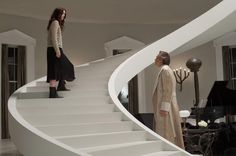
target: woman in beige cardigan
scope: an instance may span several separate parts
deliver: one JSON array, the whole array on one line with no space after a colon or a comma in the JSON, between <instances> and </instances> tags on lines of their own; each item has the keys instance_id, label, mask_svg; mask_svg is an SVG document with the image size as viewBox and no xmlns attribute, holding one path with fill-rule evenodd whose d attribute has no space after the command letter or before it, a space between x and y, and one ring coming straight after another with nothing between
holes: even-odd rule
<instances>
[{"instance_id":1,"label":"woman in beige cardigan","mask_svg":"<svg viewBox=\"0 0 236 156\"><path fill-rule=\"evenodd\" d=\"M154 116L154 129L156 133L157 133L171 142L184 149L184 145L181 124L181 120L179 114L179 108L177 103L176 94L176 83L174 75L172 70L169 66L170 62L170 57L168 53L163 51L160 51L155 60L155 62L156 66L161 69L160 70L156 79L156 81L154 85L153 95L152 102L153 100Z\"/></svg>"},{"instance_id":2,"label":"woman in beige cardigan","mask_svg":"<svg viewBox=\"0 0 236 156\"><path fill-rule=\"evenodd\" d=\"M66 56L64 53L63 49L62 38L62 29L63 31L66 15L66 10L63 8L55 8L53 12L48 23L47 30L48 30L47 47L47 82L50 83L49 91L49 98L60 98L60 96L58 96L57 91L68 91L68 90L65 86L65 81L72 81L75 79L74 70L74 66ZM57 89L56 88L56 82L59 81Z\"/></svg>"}]
</instances>

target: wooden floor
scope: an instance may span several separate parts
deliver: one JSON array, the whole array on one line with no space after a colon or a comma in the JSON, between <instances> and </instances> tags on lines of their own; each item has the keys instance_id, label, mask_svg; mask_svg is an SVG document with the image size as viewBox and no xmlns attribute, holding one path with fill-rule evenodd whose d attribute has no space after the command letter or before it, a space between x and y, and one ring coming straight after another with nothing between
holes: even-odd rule
<instances>
[{"instance_id":1,"label":"wooden floor","mask_svg":"<svg viewBox=\"0 0 236 156\"><path fill-rule=\"evenodd\" d=\"M2 140L0 138L0 156L24 156L20 154L17 150L17 149L13 143L9 140L4 140L6 139Z\"/></svg>"}]
</instances>

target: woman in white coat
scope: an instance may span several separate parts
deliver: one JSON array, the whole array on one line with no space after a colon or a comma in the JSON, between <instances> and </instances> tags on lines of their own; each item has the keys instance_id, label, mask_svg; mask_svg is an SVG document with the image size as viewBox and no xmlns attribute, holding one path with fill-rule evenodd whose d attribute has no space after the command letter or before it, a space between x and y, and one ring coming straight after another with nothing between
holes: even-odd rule
<instances>
[{"instance_id":1,"label":"woman in white coat","mask_svg":"<svg viewBox=\"0 0 236 156\"><path fill-rule=\"evenodd\" d=\"M172 70L169 66L170 62L170 57L168 53L163 51L160 51L155 60L155 63L158 68L160 68L156 81L154 85L153 94L153 99L152 97L154 112L154 129L156 133L157 133L171 142L184 149L184 145L181 124L181 119L179 115L179 107L177 103L176 94L176 83L174 75Z\"/></svg>"}]
</instances>

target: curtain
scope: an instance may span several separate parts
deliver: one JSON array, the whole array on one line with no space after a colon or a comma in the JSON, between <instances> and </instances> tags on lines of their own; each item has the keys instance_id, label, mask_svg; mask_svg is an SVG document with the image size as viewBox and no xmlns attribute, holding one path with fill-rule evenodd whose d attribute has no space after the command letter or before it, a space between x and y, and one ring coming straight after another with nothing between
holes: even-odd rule
<instances>
[{"instance_id":1,"label":"curtain","mask_svg":"<svg viewBox=\"0 0 236 156\"><path fill-rule=\"evenodd\" d=\"M230 80L231 78L231 64L230 66L231 58L231 51L229 46L223 46L222 49L223 62L223 66L224 80Z\"/></svg>"},{"instance_id":2,"label":"curtain","mask_svg":"<svg viewBox=\"0 0 236 156\"><path fill-rule=\"evenodd\" d=\"M138 79L137 75L131 79L128 84L128 92L129 98L128 109L131 114L135 115L139 113L138 98Z\"/></svg>"},{"instance_id":3,"label":"curtain","mask_svg":"<svg viewBox=\"0 0 236 156\"><path fill-rule=\"evenodd\" d=\"M17 88L19 88L25 84L26 82L26 62L25 47L23 46L19 46L18 48L17 63L18 61L17 72Z\"/></svg>"},{"instance_id":4,"label":"curtain","mask_svg":"<svg viewBox=\"0 0 236 156\"><path fill-rule=\"evenodd\" d=\"M8 64L8 46L3 44L2 47L2 67L1 71L2 69L1 77L2 75L1 82L2 85L1 90L1 111L2 119L1 117L2 123L2 136L1 134L2 139L5 139L10 138L8 126L8 107L7 107L9 95L9 81Z\"/></svg>"}]
</instances>

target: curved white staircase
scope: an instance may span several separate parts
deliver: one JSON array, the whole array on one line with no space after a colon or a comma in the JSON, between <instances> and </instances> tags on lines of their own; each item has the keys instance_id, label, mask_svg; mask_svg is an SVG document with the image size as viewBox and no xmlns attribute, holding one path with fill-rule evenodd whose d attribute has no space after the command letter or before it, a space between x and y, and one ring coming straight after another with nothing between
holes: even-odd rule
<instances>
[{"instance_id":1,"label":"curved white staircase","mask_svg":"<svg viewBox=\"0 0 236 156\"><path fill-rule=\"evenodd\" d=\"M138 51L99 60L77 67L76 68L76 81L67 84L71 91L58 93L65 97L58 99L48 99L48 84L45 83L45 77L30 83L16 91L9 100L9 118L11 138L24 156L74 156L78 155L87 156L119 156L123 155L128 156L180 156L191 155L167 141L143 125L127 112L117 99L117 96L123 86L135 75L153 63L155 56L159 50L163 50L168 51L172 54L176 54L211 40L225 33L236 29L236 12L236 4L235 0L225 0L202 16L160 40Z\"/></svg>"}]
</instances>

